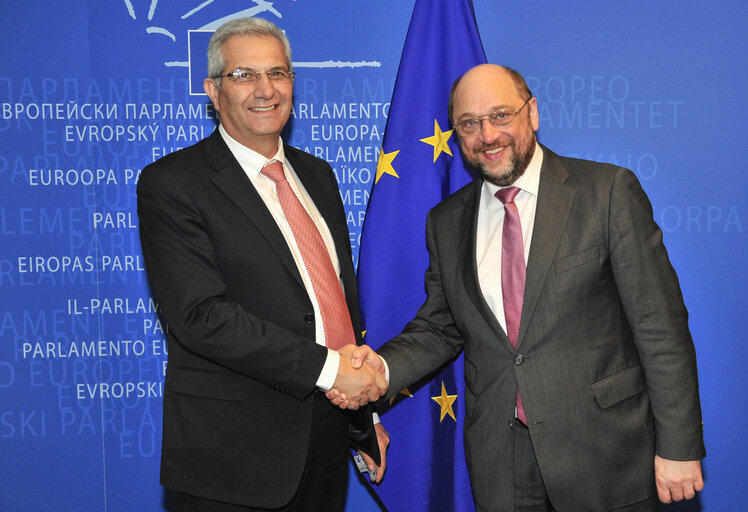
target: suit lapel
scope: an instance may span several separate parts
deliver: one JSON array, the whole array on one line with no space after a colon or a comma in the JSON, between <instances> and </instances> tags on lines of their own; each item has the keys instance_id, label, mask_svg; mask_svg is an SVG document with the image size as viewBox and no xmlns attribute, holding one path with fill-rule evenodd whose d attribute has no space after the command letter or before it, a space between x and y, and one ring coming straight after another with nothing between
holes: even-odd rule
<instances>
[{"instance_id":1,"label":"suit lapel","mask_svg":"<svg viewBox=\"0 0 748 512\"><path fill-rule=\"evenodd\" d=\"M570 174L560 157L543 146L544 157L541 172L536 212L527 268L524 300L518 342L518 346L521 344L530 324L547 275L550 269L557 246L567 221L576 192L574 188L564 185Z\"/></svg>"},{"instance_id":2,"label":"suit lapel","mask_svg":"<svg viewBox=\"0 0 748 512\"><path fill-rule=\"evenodd\" d=\"M468 194L461 208L456 208L453 218L454 223L451 227L453 233L460 233L457 240L457 254L462 255L459 259L459 275L463 276L467 294L490 328L508 349L513 351L510 341L486 301L480 286L477 269L476 248L478 213L480 205L480 200L482 181L476 180L471 190Z\"/></svg>"},{"instance_id":3,"label":"suit lapel","mask_svg":"<svg viewBox=\"0 0 748 512\"><path fill-rule=\"evenodd\" d=\"M335 211L328 193L325 192L323 183L320 182L318 173L317 173L303 165L294 148L287 146L285 148L285 155L287 159L291 164L300 180L329 229L336 246L336 251L339 261L343 261L348 258L347 251L341 249L341 242L350 243L347 229L342 233L339 223L334 219Z\"/></svg>"},{"instance_id":4,"label":"suit lapel","mask_svg":"<svg viewBox=\"0 0 748 512\"><path fill-rule=\"evenodd\" d=\"M330 192L325 190L325 186L320 180L320 175L308 166L303 164L298 157L297 152L294 148L286 146L285 154L300 180L329 229L335 246L336 255L342 270L344 263L351 260L351 256L347 249L350 243L347 228L335 218L336 212L333 201L340 201L337 197L330 198ZM338 193L337 185L334 192Z\"/></svg>"},{"instance_id":5,"label":"suit lapel","mask_svg":"<svg viewBox=\"0 0 748 512\"><path fill-rule=\"evenodd\" d=\"M303 281L284 237L262 199L239 164L233 156L216 129L207 142L209 146L206 150L208 165L216 171L212 181L239 209L256 227L259 232L273 249L279 259L299 283L303 287Z\"/></svg>"}]
</instances>

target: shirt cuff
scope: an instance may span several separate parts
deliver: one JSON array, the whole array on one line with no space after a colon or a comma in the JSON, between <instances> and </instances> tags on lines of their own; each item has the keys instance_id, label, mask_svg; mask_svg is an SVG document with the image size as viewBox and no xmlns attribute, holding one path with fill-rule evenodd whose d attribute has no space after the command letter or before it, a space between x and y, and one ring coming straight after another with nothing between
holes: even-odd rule
<instances>
[{"instance_id":1,"label":"shirt cuff","mask_svg":"<svg viewBox=\"0 0 748 512\"><path fill-rule=\"evenodd\" d=\"M337 375L340 362L340 356L338 352L328 348L328 352L327 357L317 381L316 386L323 391L327 391L333 388Z\"/></svg>"},{"instance_id":2,"label":"shirt cuff","mask_svg":"<svg viewBox=\"0 0 748 512\"><path fill-rule=\"evenodd\" d=\"M390 379L390 373L388 365L386 361L383 357L379 356L384 366L385 370L385 376L386 382L389 387Z\"/></svg>"}]
</instances>

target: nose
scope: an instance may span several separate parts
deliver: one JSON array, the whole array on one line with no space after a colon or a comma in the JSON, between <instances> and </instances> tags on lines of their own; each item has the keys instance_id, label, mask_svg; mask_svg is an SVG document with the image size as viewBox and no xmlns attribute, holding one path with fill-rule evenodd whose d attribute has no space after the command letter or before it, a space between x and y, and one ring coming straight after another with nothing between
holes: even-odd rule
<instances>
[{"instance_id":1,"label":"nose","mask_svg":"<svg viewBox=\"0 0 748 512\"><path fill-rule=\"evenodd\" d=\"M262 73L259 80L255 83L253 92L256 97L265 98L269 98L273 96L275 92L273 85L268 77L266 73Z\"/></svg>"},{"instance_id":2,"label":"nose","mask_svg":"<svg viewBox=\"0 0 748 512\"><path fill-rule=\"evenodd\" d=\"M493 142L498 139L501 135L501 131L497 128L487 119L483 119L481 122L481 129L479 133L479 137L481 142L488 144Z\"/></svg>"}]
</instances>

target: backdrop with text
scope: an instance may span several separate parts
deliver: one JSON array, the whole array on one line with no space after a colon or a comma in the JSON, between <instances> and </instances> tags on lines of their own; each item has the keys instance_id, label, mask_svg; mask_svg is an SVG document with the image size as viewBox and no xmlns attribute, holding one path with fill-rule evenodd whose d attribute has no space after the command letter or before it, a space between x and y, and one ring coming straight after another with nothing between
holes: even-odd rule
<instances>
[{"instance_id":1,"label":"backdrop with text","mask_svg":"<svg viewBox=\"0 0 748 512\"><path fill-rule=\"evenodd\" d=\"M293 114L284 136L289 143L329 161L336 174L347 215L354 260L358 257L361 228L374 179L395 80L414 1L275 0L169 1L122 0L8 4L0 21L4 50L0 55L0 445L0 511L173 511L173 498L158 485L163 379L168 357L166 330L150 294L138 237L135 188L142 167L166 154L197 142L215 129L215 113L202 91L207 40L216 27L231 17L260 16L282 27L291 41L296 74ZM599 2L591 0L521 2L474 0L477 24L488 61L512 66L524 74L539 104L541 141L559 154L615 163L634 170L650 197L672 261L679 274L697 350L707 451L704 463L706 488L696 501L662 509L719 512L745 508L739 491L747 477L748 444L740 429L748 420L746 365L748 361L746 306L748 276L741 263L748 253L748 161L740 151L748 100L740 92L747 82L745 8L737 2ZM382 511L363 481L352 473L347 511ZM453 411L464 414L463 397L458 396ZM450 416L434 427L454 428ZM392 438L393 464L398 440Z\"/></svg>"}]
</instances>

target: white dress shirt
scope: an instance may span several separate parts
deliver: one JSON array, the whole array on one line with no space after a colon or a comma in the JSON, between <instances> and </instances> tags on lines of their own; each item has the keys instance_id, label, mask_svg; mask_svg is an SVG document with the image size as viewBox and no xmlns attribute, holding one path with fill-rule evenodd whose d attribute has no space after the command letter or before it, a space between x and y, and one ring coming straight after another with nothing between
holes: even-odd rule
<instances>
[{"instance_id":1,"label":"white dress shirt","mask_svg":"<svg viewBox=\"0 0 748 512\"><path fill-rule=\"evenodd\" d=\"M326 246L336 272L340 277L340 268L331 234L324 220L290 164L285 158L282 140L279 137L277 153L269 159L243 145L231 137L219 123L219 132L267 207L286 240L313 306L315 318L315 341L322 346L326 346L324 328L318 301L301 253L294 237L292 229L278 200L275 182L260 172L264 166L274 160L282 163L287 180L291 188L315 224ZM339 364L339 355L336 351L328 349L328 355L316 385L325 391L333 387Z\"/></svg>"}]
</instances>

